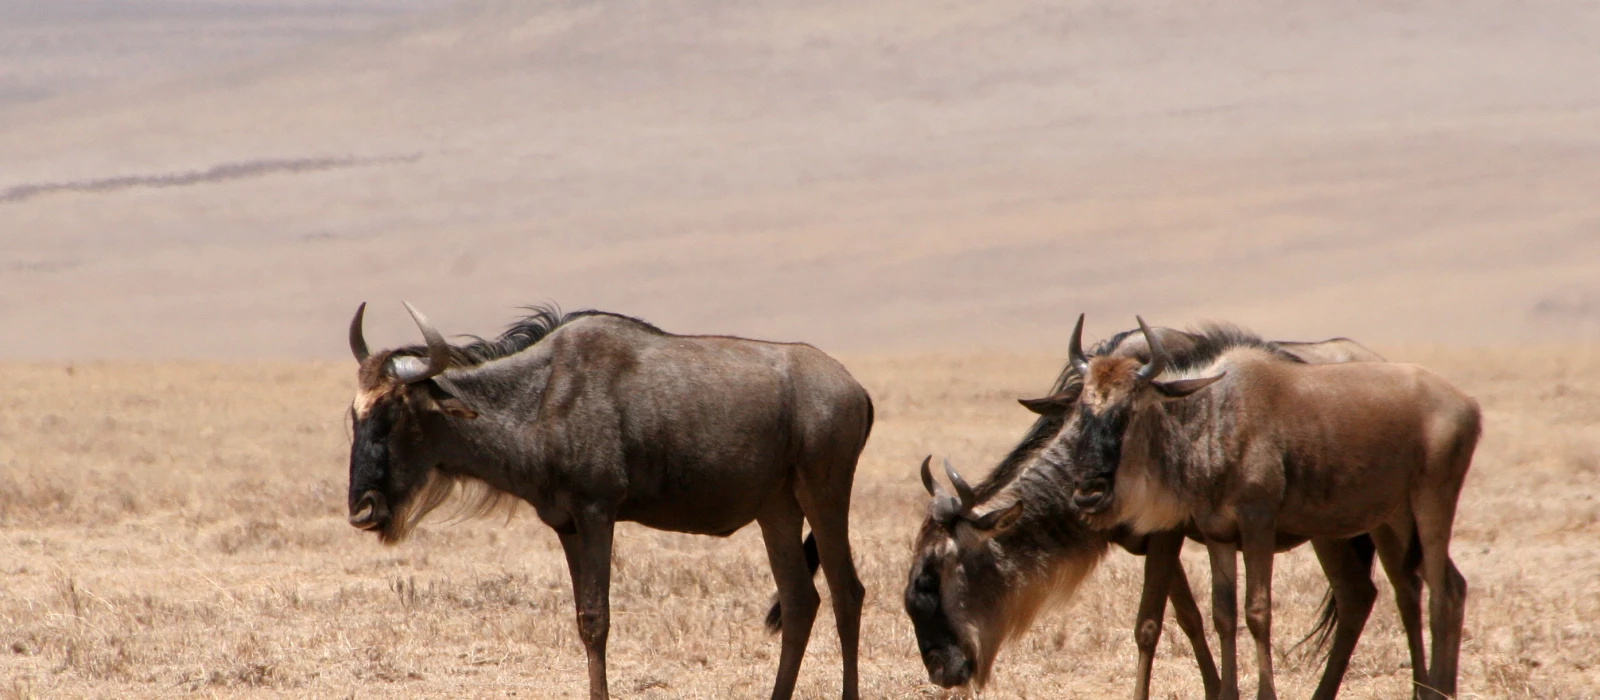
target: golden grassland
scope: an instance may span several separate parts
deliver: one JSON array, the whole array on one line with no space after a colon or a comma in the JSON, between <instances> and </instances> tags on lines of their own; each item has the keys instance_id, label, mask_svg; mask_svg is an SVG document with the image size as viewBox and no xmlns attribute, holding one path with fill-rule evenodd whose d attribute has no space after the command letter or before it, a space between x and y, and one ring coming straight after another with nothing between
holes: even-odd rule
<instances>
[{"instance_id":1,"label":"golden grassland","mask_svg":"<svg viewBox=\"0 0 1600 700\"><path fill-rule=\"evenodd\" d=\"M0 364L0 697L582 697L587 685L564 563L555 537L524 508L507 518L450 523L435 515L412 541L390 549L344 523L347 435L343 416L354 382L349 363ZM1487 429L1461 503L1453 555L1470 583L1461 697L1572 698L1600 695L1600 347L1507 348L1385 348L1392 358L1428 364L1480 399ZM911 540L925 502L914 468L926 452L948 455L973 478L1004 454L1030 421L1012 399L1041 391L1055 374L1059 358L994 353L845 358L876 399L878 421L857 475L852 541L868 594L863 633L862 690L866 697L932 697L900 601ZM612 592L611 684L619 698L765 697L774 674L778 644L759 625L773 586L754 527L724 540L619 527ZM1117 552L1088 580L1074 604L1050 614L1002 656L988 697L1114 697L1129 693L1135 658L1131 629L1140 570L1137 559ZM1320 667L1289 650L1313 618L1324 584L1308 550L1281 557L1275 589L1281 691L1288 697L1309 695ZM1383 592L1348 675L1345 698L1393 698L1407 695L1408 661L1385 581ZM824 604L802 672L799 697L836 697L839 661L829 607ZM1201 697L1189 652L1170 620L1153 681L1157 697ZM1185 558L1192 581L1206 591L1203 557L1192 544Z\"/></svg>"}]
</instances>

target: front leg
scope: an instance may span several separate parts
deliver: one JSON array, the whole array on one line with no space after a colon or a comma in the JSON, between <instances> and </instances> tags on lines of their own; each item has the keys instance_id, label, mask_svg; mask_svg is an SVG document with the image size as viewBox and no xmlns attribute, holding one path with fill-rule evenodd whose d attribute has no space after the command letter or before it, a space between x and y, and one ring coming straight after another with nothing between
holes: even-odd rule
<instances>
[{"instance_id":1,"label":"front leg","mask_svg":"<svg viewBox=\"0 0 1600 700\"><path fill-rule=\"evenodd\" d=\"M1150 534L1146 542L1144 581L1135 630L1135 638L1139 659L1134 696L1135 700L1147 700L1155 650L1160 638L1166 604L1174 572L1179 566L1179 553L1184 535L1179 531Z\"/></svg>"},{"instance_id":2,"label":"front leg","mask_svg":"<svg viewBox=\"0 0 1600 700\"><path fill-rule=\"evenodd\" d=\"M1246 571L1246 615L1248 627L1256 644L1259 676L1257 700L1276 700L1271 642L1271 594L1273 562L1275 554L1275 523L1271 514L1245 514L1241 508L1240 537Z\"/></svg>"},{"instance_id":3,"label":"front leg","mask_svg":"<svg viewBox=\"0 0 1600 700\"><path fill-rule=\"evenodd\" d=\"M1237 700L1239 696L1236 647L1237 605L1236 593L1237 577L1237 545L1231 542L1221 542L1208 539L1206 543L1212 571L1213 609L1213 621L1218 636L1221 658L1221 687L1219 695L1220 700Z\"/></svg>"},{"instance_id":4,"label":"front leg","mask_svg":"<svg viewBox=\"0 0 1600 700\"><path fill-rule=\"evenodd\" d=\"M579 632L587 654L591 700L609 700L605 654L609 628L609 580L614 524L614 515L594 509L576 516L574 533L560 535L572 579Z\"/></svg>"}]
</instances>

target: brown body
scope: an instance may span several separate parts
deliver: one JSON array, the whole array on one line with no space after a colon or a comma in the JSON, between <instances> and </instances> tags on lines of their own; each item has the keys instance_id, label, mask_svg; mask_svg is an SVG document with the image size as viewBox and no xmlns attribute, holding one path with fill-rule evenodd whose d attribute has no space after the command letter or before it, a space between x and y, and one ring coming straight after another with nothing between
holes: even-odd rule
<instances>
[{"instance_id":1,"label":"brown body","mask_svg":"<svg viewBox=\"0 0 1600 700\"><path fill-rule=\"evenodd\" d=\"M1449 559L1448 547L1456 503L1481 428L1477 404L1431 372L1413 365L1377 363L1307 365L1255 347L1232 348L1204 367L1166 377L1164 353L1155 344L1150 364L1114 357L1087 359L1074 347L1085 380L1071 419L1042 457L1070 471L1076 484L1074 503L1095 528L1161 531L1191 523L1205 540L1212 559L1225 697L1237 695L1233 642L1222 618L1232 611L1236 551L1244 551L1247 577L1247 623L1256 642L1260 673L1259 698L1274 697L1270 640L1272 560L1278 538L1287 535L1326 542L1370 533L1393 577L1405 574L1407 557L1420 555L1421 573L1429 588L1433 650L1428 673L1417 667L1420 696L1454 695L1466 584Z\"/></svg>"},{"instance_id":2,"label":"brown body","mask_svg":"<svg viewBox=\"0 0 1600 700\"><path fill-rule=\"evenodd\" d=\"M1275 550L1282 553L1310 540L1331 586L1320 622L1307 641L1316 637L1328 652L1323 675L1313 699L1335 698L1377 594L1371 571L1375 545L1371 536L1313 539L1280 531L1275 536ZM1139 662L1134 694L1136 700L1148 698L1155 648L1160 636L1169 587L1175 594L1179 584L1188 590L1179 558L1184 537L1204 543L1199 531L1189 524L1185 529L1145 535L1118 534L1123 538L1138 538L1144 544L1145 574L1135 631ZM1415 562L1408 559L1406 545L1400 545L1385 558L1385 569L1395 589L1395 598L1405 629L1414 669L1425 669L1420 618L1420 583ZM1214 354L1217 344L1253 344L1255 340L1227 326L1210 325L1189 333L1163 328L1151 329L1172 362L1190 366ZM1349 338L1335 338L1319 342L1277 341L1263 344L1275 358L1281 353L1308 364L1386 361L1382 356ZM1147 363L1150 359L1150 346L1144 335L1127 332L1108 351L1099 347L1097 355L1115 355ZM1219 635L1230 639L1236 636L1233 596L1217 596L1214 614ZM1218 678L1207 650L1204 659L1199 659L1208 699L1222 695L1222 681ZM1039 410L1063 409L1067 406L1048 400L1023 402ZM1180 621L1189 614L1177 595L1171 596ZM1236 687L1235 669L1227 667L1228 687ZM1078 345L1081 326L1074 332L1074 346Z\"/></svg>"},{"instance_id":3,"label":"brown body","mask_svg":"<svg viewBox=\"0 0 1600 700\"><path fill-rule=\"evenodd\" d=\"M801 534L803 521L809 522L818 559L830 586L843 657L845 698L856 698L859 621L864 592L853 566L847 534L853 472L873 419L869 396L839 363L808 345L768 343L728 337L676 336L624 316L592 312L565 315L543 310L494 340L453 349L413 310L428 346L369 354L360 333L361 311L352 322L351 346L361 364L351 461L350 522L392 543L401 540L424 514L445 500L457 484L479 487L486 496L522 498L560 535L573 582L579 631L587 652L591 699L608 697L605 656L612 535L616 521L631 521L662 530L726 536L754 521L761 526L778 590L783 637L773 698L790 698L819 603Z\"/></svg>"},{"instance_id":4,"label":"brown body","mask_svg":"<svg viewBox=\"0 0 1600 700\"><path fill-rule=\"evenodd\" d=\"M906 607L916 627L920 650L932 681L945 686L986 683L1001 645L1028 628L1035 614L1053 602L1065 602L1113 543L1146 557L1144 591L1134 632L1140 655L1135 698L1148 697L1150 671L1169 595L1177 621L1191 642L1208 697L1218 696L1222 685L1206 640L1200 613L1177 558L1185 535L1181 529L1142 535L1127 530L1099 531L1086 526L1068 500L1073 488L1064 471L1037 463L1039 453L1063 426L1063 415L1038 402L1023 402L1042 415L1014 451L965 499L950 496L924 475L933 503L919 535L906 593ZM1370 578L1371 545L1368 539L1330 543L1329 551L1337 556L1328 572L1336 592L1370 590L1365 609L1352 596L1336 595L1341 630L1364 622L1374 590ZM1095 353L1144 361L1150 350L1143 336L1124 332L1101 344ZM1182 357L1207 355L1209 337L1168 329L1154 331ZM1325 343L1286 343L1313 361L1336 361L1354 341L1338 339ZM1070 364L1057 381L1057 393L1082 384ZM1330 656L1329 673L1343 674L1337 641ZM1304 538L1287 537L1282 546L1303 544ZM958 494L966 485L953 475ZM1020 504L1013 517L1005 515Z\"/></svg>"}]
</instances>

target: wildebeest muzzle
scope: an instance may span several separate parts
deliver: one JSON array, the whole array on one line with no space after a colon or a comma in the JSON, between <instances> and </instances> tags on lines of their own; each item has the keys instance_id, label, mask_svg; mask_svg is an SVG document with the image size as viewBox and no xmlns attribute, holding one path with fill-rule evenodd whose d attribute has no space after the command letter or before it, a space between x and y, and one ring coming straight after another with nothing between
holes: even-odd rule
<instances>
[{"instance_id":1,"label":"wildebeest muzzle","mask_svg":"<svg viewBox=\"0 0 1600 700\"><path fill-rule=\"evenodd\" d=\"M375 490L368 490L360 497L352 507L349 521L351 525L363 530L377 530L386 527L391 518L391 513L385 497L379 492Z\"/></svg>"},{"instance_id":2,"label":"wildebeest muzzle","mask_svg":"<svg viewBox=\"0 0 1600 700\"><path fill-rule=\"evenodd\" d=\"M930 681L944 688L952 688L965 685L971 681L973 672L973 661L957 647L953 646L929 650L924 657L924 663L929 673Z\"/></svg>"}]
</instances>

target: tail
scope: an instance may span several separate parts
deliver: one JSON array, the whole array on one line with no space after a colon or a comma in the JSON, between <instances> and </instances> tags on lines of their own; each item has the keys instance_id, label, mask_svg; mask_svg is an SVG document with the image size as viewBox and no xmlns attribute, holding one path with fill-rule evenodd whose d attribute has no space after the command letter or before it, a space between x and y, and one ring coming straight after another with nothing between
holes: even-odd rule
<instances>
[{"instance_id":1,"label":"tail","mask_svg":"<svg viewBox=\"0 0 1600 700\"><path fill-rule=\"evenodd\" d=\"M1338 623L1338 607L1331 584L1325 594L1318 622L1306 636L1293 646L1292 651L1308 644L1312 646L1306 651L1307 656L1323 660L1329 651L1331 636ZM1366 569L1370 572L1375 554L1375 545L1370 535L1362 535L1350 540Z\"/></svg>"},{"instance_id":2,"label":"tail","mask_svg":"<svg viewBox=\"0 0 1600 700\"><path fill-rule=\"evenodd\" d=\"M1307 635L1294 645L1290 652L1297 650L1309 644L1304 653L1306 658L1314 658L1319 660L1327 655L1333 629L1337 626L1338 617L1336 600L1331 587L1326 591L1322 604L1318 622Z\"/></svg>"},{"instance_id":3,"label":"tail","mask_svg":"<svg viewBox=\"0 0 1600 700\"><path fill-rule=\"evenodd\" d=\"M804 539L804 551L809 572L815 576L820 564L820 558L815 540L815 536L813 532ZM774 594L774 600L765 620L765 627L771 633L778 633L782 628L781 603Z\"/></svg>"}]
</instances>

